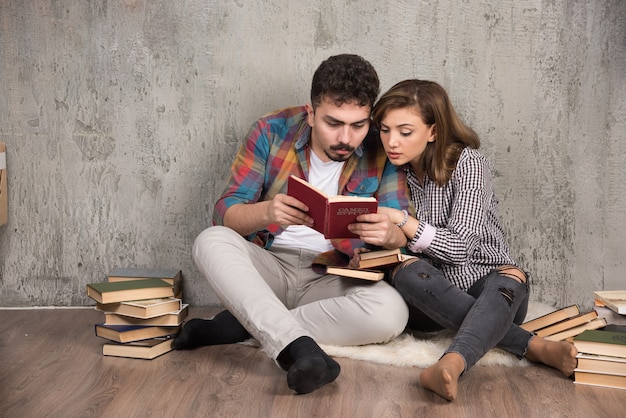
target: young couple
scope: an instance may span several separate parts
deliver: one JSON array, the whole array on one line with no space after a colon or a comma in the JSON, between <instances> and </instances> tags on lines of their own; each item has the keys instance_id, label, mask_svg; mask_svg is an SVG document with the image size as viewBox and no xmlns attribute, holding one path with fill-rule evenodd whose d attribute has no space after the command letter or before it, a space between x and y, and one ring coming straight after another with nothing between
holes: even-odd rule
<instances>
[{"instance_id":1,"label":"young couple","mask_svg":"<svg viewBox=\"0 0 626 418\"><path fill-rule=\"evenodd\" d=\"M240 342L252 336L287 374L288 387L301 394L313 391L337 379L341 366L321 349L317 343L347 346L386 342L398 336L407 327L418 330L455 329L455 339L438 362L420 373L420 383L450 401L457 396L458 380L490 349L497 346L518 356L556 368L568 376L574 372L576 350L571 343L547 341L521 329L529 299L528 277L511 256L499 219L488 161L478 152L479 137L458 118L443 88L432 81L406 80L395 85L377 101L380 80L371 64L358 55L344 54L330 57L317 68L312 80L310 104L287 108L266 115L254 123L234 161L225 191L214 207L213 225L198 236L192 249L195 262L226 309L212 319L190 319L174 342L175 349ZM350 228L361 238L327 240L313 229L305 204L287 195L287 178L294 173L329 194L375 196L379 203L379 213L363 215ZM354 262L363 248L404 248L419 257L397 267L389 282L372 283L326 274L315 266Z\"/></svg>"}]
</instances>

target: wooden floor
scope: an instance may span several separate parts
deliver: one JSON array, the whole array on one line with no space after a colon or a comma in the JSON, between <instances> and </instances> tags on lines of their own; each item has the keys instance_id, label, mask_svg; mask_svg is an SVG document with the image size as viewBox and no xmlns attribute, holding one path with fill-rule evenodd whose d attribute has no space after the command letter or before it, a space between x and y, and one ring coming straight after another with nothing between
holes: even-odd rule
<instances>
[{"instance_id":1,"label":"wooden floor","mask_svg":"<svg viewBox=\"0 0 626 418\"><path fill-rule=\"evenodd\" d=\"M286 386L286 374L257 348L241 345L207 347L191 351L175 351L153 360L138 360L102 356L101 349L104 340L94 335L94 324L102 319L102 313L89 308L73 309L0 310L0 417L315 417L586 417L626 417L626 390L580 386L551 369L544 367L475 367L461 379L458 400L448 402L417 385L420 369L388 366L340 358L342 373L336 381L308 395L296 395ZM215 310L193 307L191 316L207 317Z\"/></svg>"}]
</instances>

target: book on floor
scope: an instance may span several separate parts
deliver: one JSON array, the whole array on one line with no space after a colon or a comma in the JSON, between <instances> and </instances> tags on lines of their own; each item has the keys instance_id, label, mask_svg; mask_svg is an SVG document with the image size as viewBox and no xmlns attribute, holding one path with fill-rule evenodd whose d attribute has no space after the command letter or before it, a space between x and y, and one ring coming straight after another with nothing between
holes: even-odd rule
<instances>
[{"instance_id":1,"label":"book on floor","mask_svg":"<svg viewBox=\"0 0 626 418\"><path fill-rule=\"evenodd\" d=\"M608 291L596 291L593 293L596 305L605 306L608 308L621 315L626 315L626 290L612 290Z\"/></svg>"},{"instance_id":2,"label":"book on floor","mask_svg":"<svg viewBox=\"0 0 626 418\"><path fill-rule=\"evenodd\" d=\"M333 274L345 277L355 278L364 280L375 281L379 281L383 279L385 275L385 273L381 271L361 269L354 269L346 267L329 266L325 269L327 274Z\"/></svg>"},{"instance_id":3,"label":"book on floor","mask_svg":"<svg viewBox=\"0 0 626 418\"><path fill-rule=\"evenodd\" d=\"M180 331L181 327L152 326L136 325L107 325L103 323L95 324L95 332L96 336L117 342L124 343L156 338L177 335Z\"/></svg>"},{"instance_id":4,"label":"book on floor","mask_svg":"<svg viewBox=\"0 0 626 418\"><path fill-rule=\"evenodd\" d=\"M626 375L626 358L618 357L597 355L584 353L578 353L577 358L577 370L582 371L600 373L604 373Z\"/></svg>"},{"instance_id":5,"label":"book on floor","mask_svg":"<svg viewBox=\"0 0 626 418\"><path fill-rule=\"evenodd\" d=\"M606 387L611 388L626 389L626 375L620 375L582 371L574 370L574 383L577 384Z\"/></svg>"},{"instance_id":6,"label":"book on floor","mask_svg":"<svg viewBox=\"0 0 626 418\"><path fill-rule=\"evenodd\" d=\"M551 341L561 341L569 339L578 335L587 330L594 330L602 328L606 325L606 320L603 318L597 318L585 323L565 330L551 335L545 336L544 338Z\"/></svg>"},{"instance_id":7,"label":"book on floor","mask_svg":"<svg viewBox=\"0 0 626 418\"><path fill-rule=\"evenodd\" d=\"M168 298L162 298L122 302L105 304L97 303L96 305L96 309L101 311L108 312L145 319L150 318L168 313L179 311L182 307L182 300L177 298L170 297Z\"/></svg>"},{"instance_id":8,"label":"book on floor","mask_svg":"<svg viewBox=\"0 0 626 418\"><path fill-rule=\"evenodd\" d=\"M174 292L172 286L168 283L160 279L144 279L140 280L132 280L120 282L107 282L87 284L87 295L97 302L105 304L110 303L139 300L169 297L174 297Z\"/></svg>"},{"instance_id":9,"label":"book on floor","mask_svg":"<svg viewBox=\"0 0 626 418\"><path fill-rule=\"evenodd\" d=\"M107 280L110 282L117 282L133 280L148 279L161 279L173 286L175 297L180 297L182 290L182 271L178 269L139 268L117 267L110 272Z\"/></svg>"},{"instance_id":10,"label":"book on floor","mask_svg":"<svg viewBox=\"0 0 626 418\"><path fill-rule=\"evenodd\" d=\"M579 353L593 354L609 356L626 358L626 333L602 330L587 330L573 338L573 343Z\"/></svg>"},{"instance_id":11,"label":"book on floor","mask_svg":"<svg viewBox=\"0 0 626 418\"><path fill-rule=\"evenodd\" d=\"M598 314L599 317L605 318L608 324L622 325L626 325L626 315L621 315L609 308L595 304L594 309Z\"/></svg>"},{"instance_id":12,"label":"book on floor","mask_svg":"<svg viewBox=\"0 0 626 418\"><path fill-rule=\"evenodd\" d=\"M326 239L341 238L356 238L357 236L348 230L347 226L356 222L356 218L360 215L370 213L376 213L378 208L378 203L375 197L349 196L340 195L336 196L329 196L321 190L311 185L304 180L292 175L288 180L288 190L287 194L306 204L309 208L308 215L314 219L314 223L312 228L323 234Z\"/></svg>"},{"instance_id":13,"label":"book on floor","mask_svg":"<svg viewBox=\"0 0 626 418\"><path fill-rule=\"evenodd\" d=\"M408 259L417 257L407 254L403 254L400 249L394 249L392 250L381 250L365 252L359 254L359 268L366 269L376 267L385 267L394 265L402 262Z\"/></svg>"},{"instance_id":14,"label":"book on floor","mask_svg":"<svg viewBox=\"0 0 626 418\"><path fill-rule=\"evenodd\" d=\"M172 338L155 338L152 339L127 343L105 343L103 346L103 355L120 357L144 359L153 359L166 353L173 350L172 346L173 340Z\"/></svg>"},{"instance_id":15,"label":"book on floor","mask_svg":"<svg viewBox=\"0 0 626 418\"><path fill-rule=\"evenodd\" d=\"M594 311L589 311L591 312L582 313L574 317L561 321L557 323L540 329L535 332L539 337L544 337L558 333L589 322L594 319L598 318L598 314Z\"/></svg>"},{"instance_id":16,"label":"book on floor","mask_svg":"<svg viewBox=\"0 0 626 418\"><path fill-rule=\"evenodd\" d=\"M572 317L579 315L580 311L578 305L572 305L562 308L521 324L520 327L525 330L530 332L534 332L540 329Z\"/></svg>"},{"instance_id":17,"label":"book on floor","mask_svg":"<svg viewBox=\"0 0 626 418\"><path fill-rule=\"evenodd\" d=\"M162 326L179 326L188 315L188 304L183 304L181 309L179 311L173 312L158 316L144 319L107 312L104 313L104 324L109 325L139 325Z\"/></svg>"}]
</instances>

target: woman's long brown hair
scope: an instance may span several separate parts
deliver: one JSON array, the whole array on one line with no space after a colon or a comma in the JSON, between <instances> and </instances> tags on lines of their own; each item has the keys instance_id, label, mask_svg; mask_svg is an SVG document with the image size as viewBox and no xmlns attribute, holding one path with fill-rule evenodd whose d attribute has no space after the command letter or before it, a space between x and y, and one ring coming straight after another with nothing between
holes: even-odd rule
<instances>
[{"instance_id":1,"label":"woman's long brown hair","mask_svg":"<svg viewBox=\"0 0 626 418\"><path fill-rule=\"evenodd\" d=\"M424 80L411 79L399 82L382 95L374 107L372 114L374 123L380 128L381 122L388 111L395 109L408 108L413 107L427 126L435 125L436 141L428 143L422 157L423 169L430 179L441 187L448 182L455 168L462 150L466 147L479 148L480 142L478 135L461 121L451 103L445 89L435 82Z\"/></svg>"}]
</instances>

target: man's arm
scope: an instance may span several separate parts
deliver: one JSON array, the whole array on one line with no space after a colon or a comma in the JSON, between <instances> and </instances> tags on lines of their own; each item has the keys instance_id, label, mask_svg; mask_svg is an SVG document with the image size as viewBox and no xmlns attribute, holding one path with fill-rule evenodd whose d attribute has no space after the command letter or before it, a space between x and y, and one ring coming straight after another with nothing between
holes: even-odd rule
<instances>
[{"instance_id":1,"label":"man's arm","mask_svg":"<svg viewBox=\"0 0 626 418\"><path fill-rule=\"evenodd\" d=\"M227 209L224 216L224 225L245 236L266 228L269 224L278 224L284 227L291 225L305 225L311 227L313 224L313 219L306 214L308 208L305 204L290 196L283 194L278 194L271 200L254 203L244 204L235 204Z\"/></svg>"}]
</instances>

